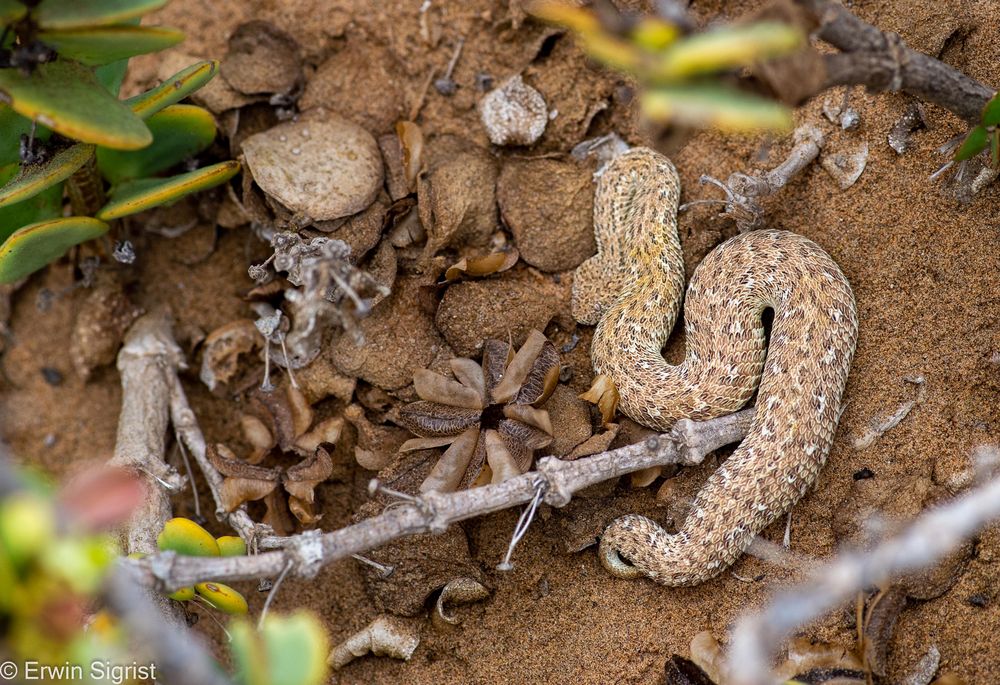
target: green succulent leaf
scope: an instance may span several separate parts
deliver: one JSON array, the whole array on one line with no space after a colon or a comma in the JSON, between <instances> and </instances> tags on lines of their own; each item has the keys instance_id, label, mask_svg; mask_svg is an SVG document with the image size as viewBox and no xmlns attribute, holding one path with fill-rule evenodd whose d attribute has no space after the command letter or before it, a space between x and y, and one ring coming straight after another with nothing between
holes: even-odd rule
<instances>
[{"instance_id":1,"label":"green succulent leaf","mask_svg":"<svg viewBox=\"0 0 1000 685\"><path fill-rule=\"evenodd\" d=\"M145 119L168 106L178 102L200 88L213 78L218 71L219 61L202 61L188 67L167 79L157 87L126 100L125 104L138 116Z\"/></svg>"},{"instance_id":2,"label":"green succulent leaf","mask_svg":"<svg viewBox=\"0 0 1000 685\"><path fill-rule=\"evenodd\" d=\"M120 102L99 83L91 70L71 61L59 60L51 63L39 65L32 75L24 75L17 69L0 69L0 88L10 101L10 106L21 115L30 119L34 118L62 135L84 142L120 149L139 149L153 142L151 132L129 107Z\"/></svg>"},{"instance_id":3,"label":"green succulent leaf","mask_svg":"<svg viewBox=\"0 0 1000 685\"><path fill-rule=\"evenodd\" d=\"M653 78L665 80L677 80L748 65L754 62L788 53L803 44L804 37L801 31L787 24L776 22L759 22L754 24L729 26L704 32L674 43L657 60L652 73Z\"/></svg>"},{"instance_id":4,"label":"green succulent leaf","mask_svg":"<svg viewBox=\"0 0 1000 685\"><path fill-rule=\"evenodd\" d=\"M99 82L114 96L118 96L127 69L128 59L123 59L118 61L100 66L95 69L95 74Z\"/></svg>"},{"instance_id":5,"label":"green succulent leaf","mask_svg":"<svg viewBox=\"0 0 1000 685\"><path fill-rule=\"evenodd\" d=\"M26 200L67 179L87 162L93 155L95 149L93 145L78 143L57 153L49 160L41 164L23 167L23 171L19 176L0 188L0 208Z\"/></svg>"},{"instance_id":6,"label":"green succulent leaf","mask_svg":"<svg viewBox=\"0 0 1000 685\"><path fill-rule=\"evenodd\" d=\"M989 133L985 126L979 125L972 129L956 152L954 156L955 161L964 161L973 158L985 149L989 143L988 138Z\"/></svg>"},{"instance_id":7,"label":"green succulent leaf","mask_svg":"<svg viewBox=\"0 0 1000 685\"><path fill-rule=\"evenodd\" d=\"M18 0L0 0L0 26L6 25L16 22L26 14L27 8L23 3Z\"/></svg>"},{"instance_id":8,"label":"green succulent leaf","mask_svg":"<svg viewBox=\"0 0 1000 685\"><path fill-rule=\"evenodd\" d=\"M171 203L186 195L216 186L232 178L240 169L239 161L227 161L187 173L163 179L141 179L124 183L113 189L110 200L96 215L100 219L108 221L149 209L156 206Z\"/></svg>"},{"instance_id":9,"label":"green succulent leaf","mask_svg":"<svg viewBox=\"0 0 1000 685\"><path fill-rule=\"evenodd\" d=\"M71 247L104 234L110 228L102 221L88 217L73 217L53 219L25 226L15 231L0 247L0 283L9 283L28 275L60 257Z\"/></svg>"},{"instance_id":10,"label":"green succulent leaf","mask_svg":"<svg viewBox=\"0 0 1000 685\"><path fill-rule=\"evenodd\" d=\"M318 685L326 680L327 670L328 639L319 621L308 612L301 611L289 616L268 615L258 632L247 621L240 621L231 625L232 649L237 681L243 685Z\"/></svg>"},{"instance_id":11,"label":"green succulent leaf","mask_svg":"<svg viewBox=\"0 0 1000 685\"><path fill-rule=\"evenodd\" d=\"M0 244L12 233L22 226L60 216L62 208L62 195L63 189L61 184L57 184L48 188L29 199L0 208ZM5 166L0 166L0 184L6 183L15 178L20 170L20 164L12 163Z\"/></svg>"},{"instance_id":12,"label":"green succulent leaf","mask_svg":"<svg viewBox=\"0 0 1000 685\"><path fill-rule=\"evenodd\" d=\"M186 158L194 155L208 147L215 138L216 132L214 117L205 109L191 105L172 105L148 118L145 122L153 134L153 143L144 149L135 151L123 151L101 148L97 150L98 167L104 177L113 184L144 177L152 176L174 166Z\"/></svg>"},{"instance_id":13,"label":"green succulent leaf","mask_svg":"<svg viewBox=\"0 0 1000 685\"><path fill-rule=\"evenodd\" d=\"M43 29L65 29L108 25L139 17L165 5L168 0L42 0L33 13L33 17Z\"/></svg>"},{"instance_id":14,"label":"green succulent leaf","mask_svg":"<svg viewBox=\"0 0 1000 685\"><path fill-rule=\"evenodd\" d=\"M981 123L986 126L996 126L1000 125L1000 93L997 93L987 104L984 108L982 115Z\"/></svg>"},{"instance_id":15,"label":"green succulent leaf","mask_svg":"<svg viewBox=\"0 0 1000 685\"><path fill-rule=\"evenodd\" d=\"M40 33L39 38L56 49L61 56L92 66L107 64L138 55L159 51L175 45L183 40L184 34L176 29L127 25L109 25L111 26L47 30Z\"/></svg>"},{"instance_id":16,"label":"green succulent leaf","mask_svg":"<svg viewBox=\"0 0 1000 685\"><path fill-rule=\"evenodd\" d=\"M733 132L748 132L763 128L779 131L790 131L793 123L791 113L787 108L773 101L744 93L733 89L713 85L693 86L661 87L641 93L640 101L643 112L652 119L659 121L669 121L697 127L714 127Z\"/></svg>"}]
</instances>

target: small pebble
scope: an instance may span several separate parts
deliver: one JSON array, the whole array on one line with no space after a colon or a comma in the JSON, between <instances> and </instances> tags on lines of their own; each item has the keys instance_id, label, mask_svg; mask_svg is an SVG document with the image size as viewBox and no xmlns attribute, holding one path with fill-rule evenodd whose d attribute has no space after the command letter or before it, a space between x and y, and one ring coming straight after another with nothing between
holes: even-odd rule
<instances>
[{"instance_id":1,"label":"small pebble","mask_svg":"<svg viewBox=\"0 0 1000 685\"><path fill-rule=\"evenodd\" d=\"M853 473L853 479L856 481L874 478L875 474L870 468L865 467Z\"/></svg>"},{"instance_id":2,"label":"small pebble","mask_svg":"<svg viewBox=\"0 0 1000 685\"><path fill-rule=\"evenodd\" d=\"M983 608L987 607L989 603L989 599L985 594L981 593L977 593L972 595L967 598L967 602L972 606L979 608Z\"/></svg>"},{"instance_id":3,"label":"small pebble","mask_svg":"<svg viewBox=\"0 0 1000 685\"><path fill-rule=\"evenodd\" d=\"M63 375L59 370L52 367L42 367L41 372L44 379L50 386L57 386L61 385L64 379Z\"/></svg>"}]
</instances>

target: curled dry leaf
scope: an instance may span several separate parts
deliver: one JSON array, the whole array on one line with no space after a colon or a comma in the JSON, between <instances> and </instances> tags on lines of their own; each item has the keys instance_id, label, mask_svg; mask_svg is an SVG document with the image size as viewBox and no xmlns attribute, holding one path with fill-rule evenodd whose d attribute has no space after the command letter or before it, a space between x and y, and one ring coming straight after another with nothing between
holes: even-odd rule
<instances>
[{"instance_id":1,"label":"curled dry leaf","mask_svg":"<svg viewBox=\"0 0 1000 685\"><path fill-rule=\"evenodd\" d=\"M414 621L409 621L395 617L381 616L360 631L349 637L331 651L327 662L333 669L338 670L355 659L370 653L377 656L386 656L408 661L419 644L420 638L419 624Z\"/></svg>"},{"instance_id":2,"label":"curled dry leaf","mask_svg":"<svg viewBox=\"0 0 1000 685\"><path fill-rule=\"evenodd\" d=\"M452 580L442 589L435 604L435 611L432 617L435 627L440 628L457 625L461 622L457 616L447 612L448 607L461 604L467 604L480 601L488 597L490 592L483 584L472 578L460 577Z\"/></svg>"},{"instance_id":3,"label":"curled dry leaf","mask_svg":"<svg viewBox=\"0 0 1000 685\"><path fill-rule=\"evenodd\" d=\"M666 685L718 685L710 678L692 661L678 655L674 654L667 661L665 665L665 677L664 681Z\"/></svg>"},{"instance_id":4,"label":"curled dry leaf","mask_svg":"<svg viewBox=\"0 0 1000 685\"><path fill-rule=\"evenodd\" d=\"M402 451L450 445L421 486L421 491L449 492L473 484L483 473L483 482L498 482L525 472L530 466L534 451L549 444L553 438L552 423L547 411L541 407L558 385L559 356L554 346L539 331L533 331L516 355L508 343L496 340L485 341L482 366L471 359L455 359L450 364L455 381L430 371L420 371L415 377L415 389L421 400L402 407L399 423L419 437L402 445Z\"/></svg>"},{"instance_id":5,"label":"curled dry leaf","mask_svg":"<svg viewBox=\"0 0 1000 685\"><path fill-rule=\"evenodd\" d=\"M887 675L888 651L897 620L906 603L905 593L899 586L892 586L886 590L877 592L869 601L864 615L861 648L864 663L871 673L883 679Z\"/></svg>"},{"instance_id":6,"label":"curled dry leaf","mask_svg":"<svg viewBox=\"0 0 1000 685\"><path fill-rule=\"evenodd\" d=\"M240 418L240 423L245 439L253 447L253 451L247 462L251 464L259 464L268 453L275 447L277 443L272 433L261 419L251 414L243 414Z\"/></svg>"},{"instance_id":7,"label":"curled dry leaf","mask_svg":"<svg viewBox=\"0 0 1000 685\"><path fill-rule=\"evenodd\" d=\"M444 281L449 282L459 280L465 277L478 277L491 275L505 271L514 266L520 257L516 248L505 251L497 252L484 256L468 258L464 257L447 268L444 275Z\"/></svg>"},{"instance_id":8,"label":"curled dry leaf","mask_svg":"<svg viewBox=\"0 0 1000 685\"><path fill-rule=\"evenodd\" d=\"M579 396L582 399L596 405L600 411L603 425L608 427L615 414L619 400L619 393L614 383L609 376L601 374L595 377L589 390Z\"/></svg>"},{"instance_id":9,"label":"curled dry leaf","mask_svg":"<svg viewBox=\"0 0 1000 685\"><path fill-rule=\"evenodd\" d=\"M370 470L377 471L386 466L405 441L408 434L405 429L375 425L367 418L361 405L351 404L343 412L343 416L357 430L357 440L355 448L355 458L359 465Z\"/></svg>"},{"instance_id":10,"label":"curled dry leaf","mask_svg":"<svg viewBox=\"0 0 1000 685\"><path fill-rule=\"evenodd\" d=\"M222 444L214 444L207 447L207 456L211 464L224 478L221 494L223 508L228 512L232 512L246 502L262 499L276 488L280 478L280 470L275 468L267 468L251 464L239 459L229 448Z\"/></svg>"},{"instance_id":11,"label":"curled dry leaf","mask_svg":"<svg viewBox=\"0 0 1000 685\"><path fill-rule=\"evenodd\" d=\"M199 374L200 379L212 392L221 385L227 385L235 378L239 370L239 356L251 353L263 345L263 339L251 319L239 319L226 324L212 331L204 340L202 362Z\"/></svg>"}]
</instances>

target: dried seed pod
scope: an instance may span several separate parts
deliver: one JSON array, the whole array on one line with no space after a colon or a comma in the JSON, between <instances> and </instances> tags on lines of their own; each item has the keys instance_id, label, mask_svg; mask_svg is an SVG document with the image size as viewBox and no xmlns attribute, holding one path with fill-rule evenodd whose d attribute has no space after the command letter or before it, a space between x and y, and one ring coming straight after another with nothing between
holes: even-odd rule
<instances>
[{"instance_id":1,"label":"dried seed pod","mask_svg":"<svg viewBox=\"0 0 1000 685\"><path fill-rule=\"evenodd\" d=\"M519 74L512 77L482 98L479 105L481 120L492 143L496 145L530 145L537 141L543 133L549 117L545 100L537 90L525 83Z\"/></svg>"}]
</instances>

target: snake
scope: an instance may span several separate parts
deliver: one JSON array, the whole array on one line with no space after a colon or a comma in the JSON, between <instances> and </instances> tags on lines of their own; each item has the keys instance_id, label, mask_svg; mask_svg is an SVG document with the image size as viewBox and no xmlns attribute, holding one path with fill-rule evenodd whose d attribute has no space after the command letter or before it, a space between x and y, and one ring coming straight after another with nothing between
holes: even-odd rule
<instances>
[{"instance_id":1,"label":"snake","mask_svg":"<svg viewBox=\"0 0 1000 685\"><path fill-rule=\"evenodd\" d=\"M625 578L646 577L668 586L693 586L716 576L738 559L762 530L790 510L816 480L833 442L858 331L855 299L848 280L831 257L811 239L784 230L764 229L737 234L711 251L696 268L684 293L685 267L676 223L681 186L675 167L662 153L638 146L614 158L597 178L593 216L597 252L574 271L571 312L581 324L596 325L590 350L594 372L610 377L619 393L619 411L642 425L667 432L679 418L704 420L738 411L757 393L754 415L746 437L700 488L681 527L673 534L646 516L628 515L615 519L602 533L598 556L611 574ZM684 301L685 359L678 365L669 364L662 354ZM774 311L769 337L764 322L765 310Z\"/></svg>"}]
</instances>

